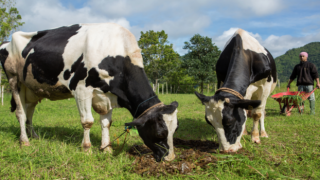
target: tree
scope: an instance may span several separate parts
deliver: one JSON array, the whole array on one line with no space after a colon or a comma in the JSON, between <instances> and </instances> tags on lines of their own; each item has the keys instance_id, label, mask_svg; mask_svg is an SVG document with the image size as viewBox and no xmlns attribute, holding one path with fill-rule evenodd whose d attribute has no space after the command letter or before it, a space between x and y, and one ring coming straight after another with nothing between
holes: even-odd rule
<instances>
[{"instance_id":1,"label":"tree","mask_svg":"<svg viewBox=\"0 0 320 180\"><path fill-rule=\"evenodd\" d=\"M0 22L1 26L0 33L0 45L3 41L8 40L8 39L11 34L18 29L18 27L23 25L24 23L25 22L21 22L21 16L19 13L19 12L15 6L14 8L15 3L14 0L0 0Z\"/></svg>"},{"instance_id":2,"label":"tree","mask_svg":"<svg viewBox=\"0 0 320 180\"><path fill-rule=\"evenodd\" d=\"M142 54L146 73L148 77L153 83L157 84L159 79L164 80L164 78L170 76L180 67L179 60L179 54L173 50L173 45L167 41L168 35L163 30L160 32L155 32L151 30L145 33L141 32L141 36L138 42L139 46L142 50Z\"/></svg>"},{"instance_id":3,"label":"tree","mask_svg":"<svg viewBox=\"0 0 320 180\"><path fill-rule=\"evenodd\" d=\"M16 7L14 7L15 2L13 1L15 0L0 0L0 23L1 27L0 32L0 43L1 45L4 41L8 40L9 36L13 33L13 31L17 30L20 25L21 27L24 23L21 20L21 16L18 11ZM1 68L0 70L0 87L1 89L1 85L5 85L6 89L8 88L8 81L5 77L4 70L3 72Z\"/></svg>"},{"instance_id":4,"label":"tree","mask_svg":"<svg viewBox=\"0 0 320 180\"><path fill-rule=\"evenodd\" d=\"M187 49L188 53L184 55L183 66L186 70L188 74L188 75L194 77L197 81L201 81L200 82L201 93L203 93L203 83L206 81L212 81L215 77L215 66L219 56L220 56L221 51L212 42L212 39L208 37L204 37L198 34L195 34L190 40L190 42L185 42L184 45L183 49Z\"/></svg>"}]
</instances>

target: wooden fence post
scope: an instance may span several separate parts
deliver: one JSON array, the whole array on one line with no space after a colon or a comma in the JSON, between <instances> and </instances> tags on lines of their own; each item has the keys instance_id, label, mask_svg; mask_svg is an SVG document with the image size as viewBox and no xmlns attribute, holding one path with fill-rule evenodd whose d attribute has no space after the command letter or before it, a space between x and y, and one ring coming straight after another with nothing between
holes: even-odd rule
<instances>
[{"instance_id":1,"label":"wooden fence post","mask_svg":"<svg viewBox=\"0 0 320 180\"><path fill-rule=\"evenodd\" d=\"M168 94L168 85L166 81L166 94Z\"/></svg>"},{"instance_id":2,"label":"wooden fence post","mask_svg":"<svg viewBox=\"0 0 320 180\"><path fill-rule=\"evenodd\" d=\"M170 94L172 94L172 84L170 87Z\"/></svg>"},{"instance_id":3,"label":"wooden fence post","mask_svg":"<svg viewBox=\"0 0 320 180\"><path fill-rule=\"evenodd\" d=\"M215 82L214 87L216 93L217 88L217 84Z\"/></svg>"},{"instance_id":4,"label":"wooden fence post","mask_svg":"<svg viewBox=\"0 0 320 180\"><path fill-rule=\"evenodd\" d=\"M158 96L159 94L159 83L157 84L158 90Z\"/></svg>"},{"instance_id":5,"label":"wooden fence post","mask_svg":"<svg viewBox=\"0 0 320 180\"><path fill-rule=\"evenodd\" d=\"M4 90L4 85L0 86L2 87L1 90L1 97L2 107L3 105L3 96L4 92L3 94Z\"/></svg>"},{"instance_id":6,"label":"wooden fence post","mask_svg":"<svg viewBox=\"0 0 320 180\"><path fill-rule=\"evenodd\" d=\"M163 90L164 86L163 88L164 84L162 84L162 96L163 94Z\"/></svg>"},{"instance_id":7,"label":"wooden fence post","mask_svg":"<svg viewBox=\"0 0 320 180\"><path fill-rule=\"evenodd\" d=\"M209 82L207 85L207 93L209 93Z\"/></svg>"},{"instance_id":8,"label":"wooden fence post","mask_svg":"<svg viewBox=\"0 0 320 180\"><path fill-rule=\"evenodd\" d=\"M278 79L278 85L279 89L281 85L280 83L280 79Z\"/></svg>"}]
</instances>

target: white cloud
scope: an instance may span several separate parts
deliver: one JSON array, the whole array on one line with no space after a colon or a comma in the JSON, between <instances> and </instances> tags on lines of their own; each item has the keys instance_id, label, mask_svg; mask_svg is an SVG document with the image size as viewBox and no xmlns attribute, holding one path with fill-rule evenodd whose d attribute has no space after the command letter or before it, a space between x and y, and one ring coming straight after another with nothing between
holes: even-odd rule
<instances>
[{"instance_id":1,"label":"white cloud","mask_svg":"<svg viewBox=\"0 0 320 180\"><path fill-rule=\"evenodd\" d=\"M284 8L284 5L281 0L244 0L240 1L236 0L233 2L236 3L241 11L244 12L250 12L254 14L255 15L261 16L268 15L276 13L280 11Z\"/></svg>"},{"instance_id":2,"label":"white cloud","mask_svg":"<svg viewBox=\"0 0 320 180\"><path fill-rule=\"evenodd\" d=\"M221 32L221 35L213 36L213 42L221 49L239 26L249 29L254 29L258 31L251 34L275 56L279 56L289 49L302 46L310 42L319 41L320 37L319 33L319 14L299 14L299 16L288 16L284 17L280 16L276 19L258 18L285 12L289 14L292 12L286 10L292 7L299 7L299 1L279 0L213 0L200 0L196 1L192 0L177 1L167 0L160 1L150 0L89 0L85 3L83 8L75 8L71 5L63 6L62 0L17 0L17 7L25 23L21 30L26 31L34 31L52 28L67 25L79 23L92 23L113 22L121 25L127 28L135 35L138 41L140 35L140 31L145 31L152 30L156 31L165 30L169 37L169 41L174 44L175 50L183 54L183 42L189 40L194 34L198 33L202 35L211 36ZM292 28L299 35L292 35L292 32L283 32L284 30ZM279 29L280 33L275 28ZM262 36L267 38L263 39Z\"/></svg>"},{"instance_id":3,"label":"white cloud","mask_svg":"<svg viewBox=\"0 0 320 180\"><path fill-rule=\"evenodd\" d=\"M127 28L130 28L130 23L124 18L113 18L113 19L102 16L97 15L93 13L94 9L93 11L90 7L85 7L80 9L68 8L64 7L58 0L48 0L44 1L32 0L26 1L17 1L17 8L19 9L25 23L21 29L24 31L35 31L53 28L72 24L83 23L94 23L113 22L121 25Z\"/></svg>"}]
</instances>

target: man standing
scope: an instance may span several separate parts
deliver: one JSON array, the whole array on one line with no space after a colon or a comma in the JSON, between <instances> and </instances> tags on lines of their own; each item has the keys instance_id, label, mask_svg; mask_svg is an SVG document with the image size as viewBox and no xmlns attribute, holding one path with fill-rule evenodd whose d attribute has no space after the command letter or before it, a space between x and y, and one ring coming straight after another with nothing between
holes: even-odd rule
<instances>
[{"instance_id":1,"label":"man standing","mask_svg":"<svg viewBox=\"0 0 320 180\"><path fill-rule=\"evenodd\" d=\"M316 80L317 84L316 86L320 89L319 78L316 66L312 63L307 61L308 55L306 52L301 52L299 56L300 60L300 63L295 66L289 80L287 87L290 88L290 84L297 76L297 81L298 91L301 91L310 92L313 90L314 80ZM314 115L315 113L315 97L313 92L309 97L310 107L310 114Z\"/></svg>"}]
</instances>

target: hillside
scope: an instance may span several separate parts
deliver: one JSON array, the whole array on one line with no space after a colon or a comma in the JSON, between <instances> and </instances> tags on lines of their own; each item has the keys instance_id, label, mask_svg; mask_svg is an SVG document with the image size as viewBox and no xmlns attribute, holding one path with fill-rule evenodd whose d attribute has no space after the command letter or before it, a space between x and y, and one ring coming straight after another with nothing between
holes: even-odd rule
<instances>
[{"instance_id":1,"label":"hillside","mask_svg":"<svg viewBox=\"0 0 320 180\"><path fill-rule=\"evenodd\" d=\"M320 75L320 42L312 42L302 47L289 50L283 55L279 56L280 57L275 58L276 66L277 66L278 78L279 78L281 82L287 82L290 76L295 65L299 63L300 62L299 57L300 52L304 51L308 53L308 61L309 61L315 64L318 70L318 71Z\"/></svg>"}]
</instances>

